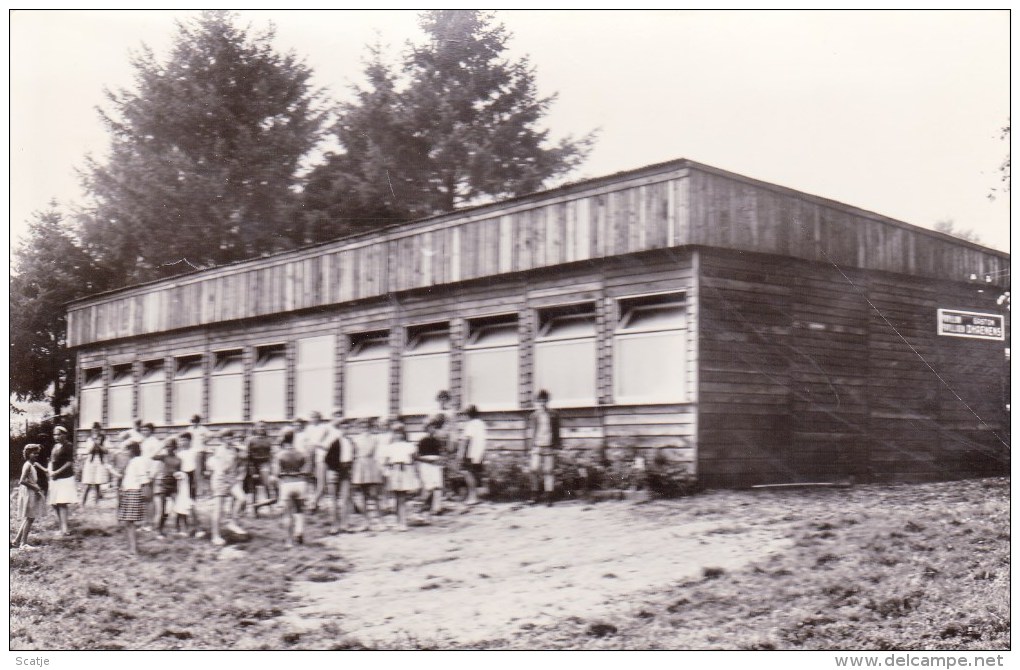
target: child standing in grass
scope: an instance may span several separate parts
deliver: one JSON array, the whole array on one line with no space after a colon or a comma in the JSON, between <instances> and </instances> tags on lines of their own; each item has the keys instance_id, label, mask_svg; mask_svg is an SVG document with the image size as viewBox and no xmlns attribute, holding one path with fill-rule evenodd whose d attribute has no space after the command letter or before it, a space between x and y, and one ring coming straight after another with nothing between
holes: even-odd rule
<instances>
[{"instance_id":1,"label":"child standing in grass","mask_svg":"<svg viewBox=\"0 0 1020 670\"><path fill-rule=\"evenodd\" d=\"M146 505L142 492L143 487L150 484L151 470L151 459L142 457L139 444L135 442L129 442L124 445L124 449L131 458L124 471L120 484L120 496L117 515L118 521L125 525L128 541L128 549L130 553L137 554L136 523L143 521L145 517Z\"/></svg>"},{"instance_id":2,"label":"child standing in grass","mask_svg":"<svg viewBox=\"0 0 1020 670\"><path fill-rule=\"evenodd\" d=\"M407 439L407 433L403 424L399 422L391 425L392 436L391 441L382 448L384 464L388 471L388 487L395 500L395 505L398 531L407 531L406 502L408 495L418 490L420 485L413 463L417 447Z\"/></svg>"},{"instance_id":3,"label":"child standing in grass","mask_svg":"<svg viewBox=\"0 0 1020 670\"><path fill-rule=\"evenodd\" d=\"M157 528L157 538L165 539L164 529L166 520L178 491L178 480L175 476L181 472L182 460L176 455L177 447L177 438L172 437L167 439L162 449L152 457L156 464L154 472L154 522Z\"/></svg>"},{"instance_id":4,"label":"child standing in grass","mask_svg":"<svg viewBox=\"0 0 1020 670\"><path fill-rule=\"evenodd\" d=\"M191 492L189 474L180 470L173 474L177 484L176 493L173 500L172 509L175 516L175 529L178 537L189 537L189 522L195 513L195 506Z\"/></svg>"},{"instance_id":5,"label":"child standing in grass","mask_svg":"<svg viewBox=\"0 0 1020 670\"><path fill-rule=\"evenodd\" d=\"M90 490L94 490L96 505L102 499L101 486L109 482L109 472L105 463L107 454L106 439L100 423L96 422L92 424L90 437L86 441L83 448L84 456L82 463L81 482L84 488L80 505L84 507Z\"/></svg>"},{"instance_id":6,"label":"child standing in grass","mask_svg":"<svg viewBox=\"0 0 1020 670\"><path fill-rule=\"evenodd\" d=\"M303 543L305 493L314 468L313 460L297 449L294 444L294 431L284 430L279 450L276 452L273 464L273 474L279 485L279 497L283 504L287 520L287 546Z\"/></svg>"},{"instance_id":7,"label":"child standing in grass","mask_svg":"<svg viewBox=\"0 0 1020 670\"><path fill-rule=\"evenodd\" d=\"M378 528L379 505L379 490L383 481L382 473L376 456L378 424L375 418L363 419L360 432L353 437L354 451L354 456L352 468L352 485L362 494L364 502L363 511L366 521L366 529L374 530Z\"/></svg>"},{"instance_id":8,"label":"child standing in grass","mask_svg":"<svg viewBox=\"0 0 1020 670\"><path fill-rule=\"evenodd\" d=\"M232 443L230 431L219 434L220 443L216 446L211 458L210 463L212 473L210 482L214 498L212 520L212 543L217 546L224 546L226 542L222 535L223 527L235 534L242 536L248 535L237 523L237 516L243 513L246 497L242 487L245 463L245 455L240 445ZM222 523L225 511L229 516L227 523Z\"/></svg>"},{"instance_id":9,"label":"child standing in grass","mask_svg":"<svg viewBox=\"0 0 1020 670\"><path fill-rule=\"evenodd\" d=\"M425 425L426 435L418 442L417 455L419 476L424 497L424 503L422 511L422 522L427 525L431 524L431 518L433 514L439 514L441 510L443 493L443 463L445 447L441 439L437 436L446 419L443 415L437 415Z\"/></svg>"},{"instance_id":10,"label":"child standing in grass","mask_svg":"<svg viewBox=\"0 0 1020 670\"><path fill-rule=\"evenodd\" d=\"M14 539L10 544L11 548L30 549L36 549L33 545L27 544L28 535L35 519L46 514L46 498L40 486L36 466L41 450L40 445L32 443L25 446L23 453L25 461L23 466L19 483L17 510L18 517L21 521L21 525Z\"/></svg>"}]
</instances>

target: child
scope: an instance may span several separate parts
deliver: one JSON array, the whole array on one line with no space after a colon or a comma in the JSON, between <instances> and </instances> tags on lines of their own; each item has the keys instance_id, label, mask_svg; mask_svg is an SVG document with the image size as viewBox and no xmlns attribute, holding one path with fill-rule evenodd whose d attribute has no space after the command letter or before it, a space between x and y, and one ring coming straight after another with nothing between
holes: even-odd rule
<instances>
[{"instance_id":1,"label":"child","mask_svg":"<svg viewBox=\"0 0 1020 670\"><path fill-rule=\"evenodd\" d=\"M205 537L205 533L200 529L196 506L194 502L198 497L200 482L200 472L203 459L203 455L195 446L190 431L184 431L177 436L178 449L177 454L181 461L181 470L185 476L184 480L178 478L178 496L174 506L176 511L179 506L189 506L190 525L194 528L195 537L200 539ZM180 482L183 481L188 490L186 498L187 503L181 503L182 494ZM186 529L189 524L185 523Z\"/></svg>"},{"instance_id":2,"label":"child","mask_svg":"<svg viewBox=\"0 0 1020 670\"><path fill-rule=\"evenodd\" d=\"M530 462L529 467L531 474L532 504L536 504L545 498L547 505L552 506L555 487L555 453L561 447L560 418L557 412L548 408L551 397L548 391L542 389L536 396L536 402L538 406L528 419L527 444L530 450ZM542 481L542 494L539 493L539 480L540 476Z\"/></svg>"},{"instance_id":3,"label":"child","mask_svg":"<svg viewBox=\"0 0 1020 670\"><path fill-rule=\"evenodd\" d=\"M22 521L21 525L14 539L10 544L11 548L30 549L35 549L35 546L28 544L27 539L35 518L45 516L46 498L40 486L36 466L41 450L40 445L32 443L26 445L23 451L25 462L23 466L19 486L19 493L17 506L18 516Z\"/></svg>"},{"instance_id":4,"label":"child","mask_svg":"<svg viewBox=\"0 0 1020 670\"><path fill-rule=\"evenodd\" d=\"M230 442L231 432L227 431L218 436L220 440L213 453L210 462L212 474L210 482L214 499L212 521L212 543L218 547L227 544L222 536L221 527L225 527L231 532L241 536L248 535L237 523L238 514L243 513L246 497L242 487L241 479L243 475L244 459L245 455L240 445L234 444ZM226 505L230 520L225 524L221 523Z\"/></svg>"},{"instance_id":5,"label":"child","mask_svg":"<svg viewBox=\"0 0 1020 670\"><path fill-rule=\"evenodd\" d=\"M328 469L327 478L333 499L331 514L331 527L328 534L333 535L349 531L349 517L351 502L351 480L353 464L354 447L349 437L345 436L345 427L349 423L342 418L342 413L335 411L333 419L333 433L325 457L325 463Z\"/></svg>"},{"instance_id":6,"label":"child","mask_svg":"<svg viewBox=\"0 0 1020 670\"><path fill-rule=\"evenodd\" d=\"M311 512L317 512L320 499L325 495L327 483L327 471L324 460L328 445L330 432L330 425L322 420L322 414L316 410L310 413L310 421L303 432L306 449L313 455L315 480L314 485L314 494L312 499Z\"/></svg>"},{"instance_id":7,"label":"child","mask_svg":"<svg viewBox=\"0 0 1020 670\"><path fill-rule=\"evenodd\" d=\"M140 445L140 455L149 471L149 481L141 487L143 500L146 506L146 519L155 519L154 483L157 476L158 464L153 458L163 448L163 442L155 434L155 426L152 422L141 425L140 432L142 438ZM152 527L146 522L139 530L146 531L151 531Z\"/></svg>"},{"instance_id":8,"label":"child","mask_svg":"<svg viewBox=\"0 0 1020 670\"><path fill-rule=\"evenodd\" d=\"M195 514L195 506L191 491L191 479L185 471L176 471L173 476L176 480L177 486L172 508L175 515L175 528L177 537L189 537L189 521Z\"/></svg>"},{"instance_id":9,"label":"child","mask_svg":"<svg viewBox=\"0 0 1020 670\"><path fill-rule=\"evenodd\" d=\"M247 456L246 479L247 488L246 493L251 493L252 499L253 513L257 519L260 508L273 505L278 497L273 477L270 471L274 453L274 446L264 422L258 421L254 424L252 435L247 439L246 446ZM266 500L261 503L258 502L258 486L262 486L266 495Z\"/></svg>"},{"instance_id":10,"label":"child","mask_svg":"<svg viewBox=\"0 0 1020 670\"><path fill-rule=\"evenodd\" d=\"M486 425L479 416L479 412L476 406L472 405L465 409L464 414L467 420L463 430L463 438L461 454L463 468L468 490L466 505L475 505L479 503L478 496L478 489L484 470L483 462L486 449L487 437Z\"/></svg>"},{"instance_id":11,"label":"child","mask_svg":"<svg viewBox=\"0 0 1020 670\"><path fill-rule=\"evenodd\" d=\"M387 515L395 511L395 498L389 485L389 470L386 464L385 459L388 445L394 441L394 433L397 426L403 426L397 418L389 418L375 425L376 444L375 453L383 479L383 483L380 487L380 504L381 514Z\"/></svg>"},{"instance_id":12,"label":"child","mask_svg":"<svg viewBox=\"0 0 1020 670\"><path fill-rule=\"evenodd\" d=\"M91 428L91 433L84 445L84 458L82 462L82 469L81 481L84 487L81 504L84 508L90 490L94 490L96 505L102 499L101 486L108 483L110 478L109 471L105 463L107 452L105 443L106 438L99 423L95 421Z\"/></svg>"},{"instance_id":13,"label":"child","mask_svg":"<svg viewBox=\"0 0 1020 670\"><path fill-rule=\"evenodd\" d=\"M354 457L352 467L352 485L362 494L364 501L363 511L366 521L365 529L376 530L378 526L379 506L379 489L383 481L382 474L376 456L378 425L376 419L372 418L363 419L360 433L354 436ZM369 504L374 507L374 516Z\"/></svg>"},{"instance_id":14,"label":"child","mask_svg":"<svg viewBox=\"0 0 1020 670\"><path fill-rule=\"evenodd\" d=\"M397 531L407 531L406 500L408 494L417 490L421 487L413 465L414 457L416 453L416 446L407 440L407 431L400 422L392 424L392 440L382 448L384 464L389 470L388 477L388 487L395 499L395 504L397 519Z\"/></svg>"},{"instance_id":15,"label":"child","mask_svg":"<svg viewBox=\"0 0 1020 670\"><path fill-rule=\"evenodd\" d=\"M443 456L446 448L438 435L446 419L443 415L437 415L425 425L426 435L418 443L417 455L419 476L424 497L424 502L422 522L426 525L431 524L431 515L441 513L443 485Z\"/></svg>"},{"instance_id":16,"label":"child","mask_svg":"<svg viewBox=\"0 0 1020 670\"><path fill-rule=\"evenodd\" d=\"M153 487L154 501L154 522L157 528L157 539L165 539L164 528L169 511L167 502L173 503L178 491L178 480L176 475L181 472L182 460L176 455L177 445L177 439L173 437L167 439L161 451L151 457L155 463Z\"/></svg>"},{"instance_id":17,"label":"child","mask_svg":"<svg viewBox=\"0 0 1020 670\"><path fill-rule=\"evenodd\" d=\"M74 454L67 435L67 430L62 426L57 426L52 430L55 443L51 452L48 470L49 487L48 498L55 511L58 518L60 529L60 534L65 537L70 535L68 524L69 506L77 502L76 485L74 474Z\"/></svg>"},{"instance_id":18,"label":"child","mask_svg":"<svg viewBox=\"0 0 1020 670\"><path fill-rule=\"evenodd\" d=\"M312 473L313 461L294 446L294 431L285 430L273 463L273 474L279 483L279 496L283 503L287 521L287 538L286 543L288 547L298 544L303 544L304 517L303 510L307 485Z\"/></svg>"},{"instance_id":19,"label":"child","mask_svg":"<svg viewBox=\"0 0 1020 670\"><path fill-rule=\"evenodd\" d=\"M118 505L117 517L119 521L125 525L128 541L128 551L133 554L138 554L135 524L141 521L145 518L146 505L142 493L142 487L150 483L150 469L151 459L141 457L140 445L136 442L130 441L124 445L124 449L130 458L120 483L120 497Z\"/></svg>"}]
</instances>

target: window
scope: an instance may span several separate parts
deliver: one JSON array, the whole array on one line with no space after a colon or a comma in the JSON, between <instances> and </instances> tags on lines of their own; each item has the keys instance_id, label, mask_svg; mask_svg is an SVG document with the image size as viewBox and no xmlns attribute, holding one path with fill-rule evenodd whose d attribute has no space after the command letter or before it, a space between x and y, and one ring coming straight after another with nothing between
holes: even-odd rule
<instances>
[{"instance_id":1,"label":"window","mask_svg":"<svg viewBox=\"0 0 1020 670\"><path fill-rule=\"evenodd\" d=\"M239 422L243 421L243 400L244 396L243 383L244 373L243 356L241 350L214 352L214 366L211 374L210 385L210 422L216 423Z\"/></svg>"},{"instance_id":2,"label":"window","mask_svg":"<svg viewBox=\"0 0 1020 670\"><path fill-rule=\"evenodd\" d=\"M539 329L535 344L535 391L545 389L551 394L550 407L592 406L596 404L596 319L594 303L581 304L539 311Z\"/></svg>"},{"instance_id":3,"label":"window","mask_svg":"<svg viewBox=\"0 0 1020 670\"><path fill-rule=\"evenodd\" d=\"M683 294L665 294L620 300L620 320L614 336L614 393L616 403L659 403L680 402L684 401L686 337L686 322Z\"/></svg>"},{"instance_id":4,"label":"window","mask_svg":"<svg viewBox=\"0 0 1020 670\"><path fill-rule=\"evenodd\" d=\"M390 351L387 331L351 335L351 347L345 363L344 404L345 416L352 417L386 416L389 412L389 394L390 384L389 373Z\"/></svg>"},{"instance_id":5,"label":"window","mask_svg":"<svg viewBox=\"0 0 1020 670\"><path fill-rule=\"evenodd\" d=\"M113 428L130 426L132 422L134 381L131 363L113 367L109 391L109 427Z\"/></svg>"},{"instance_id":6,"label":"window","mask_svg":"<svg viewBox=\"0 0 1020 670\"><path fill-rule=\"evenodd\" d=\"M335 339L332 335L300 339L296 341L295 391L294 410L296 416L306 417L313 411L318 411L326 417L333 403Z\"/></svg>"},{"instance_id":7,"label":"window","mask_svg":"<svg viewBox=\"0 0 1020 670\"><path fill-rule=\"evenodd\" d=\"M139 404L139 415L143 421L161 424L165 421L165 382L166 378L163 360L144 361L142 376L140 381Z\"/></svg>"},{"instance_id":8,"label":"window","mask_svg":"<svg viewBox=\"0 0 1020 670\"><path fill-rule=\"evenodd\" d=\"M405 414L428 414L436 408L436 395L441 390L448 389L450 376L450 336L448 323L408 328L408 341L401 359L401 412Z\"/></svg>"},{"instance_id":9,"label":"window","mask_svg":"<svg viewBox=\"0 0 1020 670\"><path fill-rule=\"evenodd\" d=\"M188 424L193 415L202 415L203 383L203 358L200 354L175 359L172 406L172 419L174 424L181 425Z\"/></svg>"},{"instance_id":10,"label":"window","mask_svg":"<svg viewBox=\"0 0 1020 670\"><path fill-rule=\"evenodd\" d=\"M518 320L516 314L503 316L469 321L469 334L464 348L463 371L465 405L477 405L480 411L519 409L519 345Z\"/></svg>"},{"instance_id":11,"label":"window","mask_svg":"<svg viewBox=\"0 0 1020 670\"><path fill-rule=\"evenodd\" d=\"M102 368L92 368L82 370L81 398L79 404L79 426L85 428L91 427L94 422L102 423L103 380Z\"/></svg>"},{"instance_id":12,"label":"window","mask_svg":"<svg viewBox=\"0 0 1020 670\"><path fill-rule=\"evenodd\" d=\"M286 344L259 346L252 376L252 419L256 421L282 421L287 418L286 405Z\"/></svg>"}]
</instances>

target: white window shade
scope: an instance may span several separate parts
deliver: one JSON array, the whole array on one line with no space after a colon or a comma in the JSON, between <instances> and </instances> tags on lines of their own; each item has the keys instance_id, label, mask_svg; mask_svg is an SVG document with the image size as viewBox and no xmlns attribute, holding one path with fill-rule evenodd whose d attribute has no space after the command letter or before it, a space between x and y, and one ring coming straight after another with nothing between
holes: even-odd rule
<instances>
[{"instance_id":1,"label":"white window shade","mask_svg":"<svg viewBox=\"0 0 1020 670\"><path fill-rule=\"evenodd\" d=\"M551 396L550 407L571 407L592 406L596 404L596 351L594 338L541 342L535 344L535 390L545 389Z\"/></svg>"},{"instance_id":2,"label":"white window shade","mask_svg":"<svg viewBox=\"0 0 1020 670\"><path fill-rule=\"evenodd\" d=\"M132 365L114 367L109 390L109 426L113 428L130 426L132 422L133 398L134 387L133 382Z\"/></svg>"},{"instance_id":3,"label":"white window shade","mask_svg":"<svg viewBox=\"0 0 1020 670\"><path fill-rule=\"evenodd\" d=\"M643 404L681 402L685 401L687 332L683 298L674 295L641 297L621 302L621 317L614 339L614 396L617 403Z\"/></svg>"},{"instance_id":4,"label":"white window shade","mask_svg":"<svg viewBox=\"0 0 1020 670\"><path fill-rule=\"evenodd\" d=\"M327 416L333 402L333 392L335 361L335 338L330 335L317 337L299 339L296 343L296 356L294 396L295 416L307 417L313 410Z\"/></svg>"},{"instance_id":5,"label":"white window shade","mask_svg":"<svg viewBox=\"0 0 1020 670\"><path fill-rule=\"evenodd\" d=\"M91 427L92 423L102 423L102 417L103 382L101 368L94 368L82 370L81 397L78 404L79 426L85 428Z\"/></svg>"},{"instance_id":6,"label":"white window shade","mask_svg":"<svg viewBox=\"0 0 1020 670\"><path fill-rule=\"evenodd\" d=\"M149 361L144 364L139 393L139 415L143 421L161 424L165 421L165 382L166 378L163 361Z\"/></svg>"},{"instance_id":7,"label":"white window shade","mask_svg":"<svg viewBox=\"0 0 1020 670\"><path fill-rule=\"evenodd\" d=\"M256 421L281 421L287 419L286 406L286 350L284 344L270 347L262 347L258 349L256 361L252 376L251 403L252 419Z\"/></svg>"},{"instance_id":8,"label":"white window shade","mask_svg":"<svg viewBox=\"0 0 1020 670\"><path fill-rule=\"evenodd\" d=\"M389 359L384 359L347 363L344 388L344 404L345 416L358 417L385 416L389 414Z\"/></svg>"},{"instance_id":9,"label":"white window shade","mask_svg":"<svg viewBox=\"0 0 1020 670\"><path fill-rule=\"evenodd\" d=\"M217 352L210 384L210 421L214 423L234 423L243 421L243 360L241 352L239 351Z\"/></svg>"},{"instance_id":10,"label":"white window shade","mask_svg":"<svg viewBox=\"0 0 1020 670\"><path fill-rule=\"evenodd\" d=\"M550 395L550 407L573 407L592 406L597 404L596 372L597 368L596 345L596 320L593 304L554 311L540 315L540 329L535 345L535 391L545 389Z\"/></svg>"},{"instance_id":11,"label":"white window shade","mask_svg":"<svg viewBox=\"0 0 1020 670\"><path fill-rule=\"evenodd\" d=\"M407 346L401 358L401 392L400 409L403 414L426 414L434 410L436 397L439 391L449 388L450 370L450 338L448 326L424 328L410 332Z\"/></svg>"},{"instance_id":12,"label":"white window shade","mask_svg":"<svg viewBox=\"0 0 1020 670\"><path fill-rule=\"evenodd\" d=\"M177 425L189 424L192 416L202 414L203 386L203 368L201 355L183 357L175 359L174 378L172 389L172 410L171 414L173 423Z\"/></svg>"},{"instance_id":13,"label":"white window shade","mask_svg":"<svg viewBox=\"0 0 1020 670\"><path fill-rule=\"evenodd\" d=\"M517 346L499 348L471 350L464 350L464 390L466 405L475 405L481 411L491 411L517 409L519 405L519 355Z\"/></svg>"},{"instance_id":14,"label":"white window shade","mask_svg":"<svg viewBox=\"0 0 1020 670\"><path fill-rule=\"evenodd\" d=\"M512 319L495 322L470 323L470 335L465 346L463 361L463 389L466 405L474 405L481 411L511 410L519 408L519 340L517 319Z\"/></svg>"},{"instance_id":15,"label":"white window shade","mask_svg":"<svg viewBox=\"0 0 1020 670\"><path fill-rule=\"evenodd\" d=\"M349 417L385 416L389 414L390 374L390 349L387 332L382 331L352 336L351 348L346 360L344 388L344 414Z\"/></svg>"}]
</instances>

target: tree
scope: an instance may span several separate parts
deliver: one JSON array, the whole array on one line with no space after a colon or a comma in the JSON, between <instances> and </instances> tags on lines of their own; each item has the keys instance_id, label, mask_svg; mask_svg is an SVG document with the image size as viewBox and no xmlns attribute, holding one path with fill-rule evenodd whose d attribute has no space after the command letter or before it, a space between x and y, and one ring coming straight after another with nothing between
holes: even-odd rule
<instances>
[{"instance_id":1,"label":"tree","mask_svg":"<svg viewBox=\"0 0 1020 670\"><path fill-rule=\"evenodd\" d=\"M59 414L74 393L74 359L66 347L66 303L104 288L105 274L97 268L93 260L79 245L70 231L63 215L52 202L48 210L35 213L26 238L14 253L14 274L10 281L10 391L20 401L35 401L48 400L55 414Z\"/></svg>"},{"instance_id":2,"label":"tree","mask_svg":"<svg viewBox=\"0 0 1020 670\"><path fill-rule=\"evenodd\" d=\"M946 218L938 221L934 224L934 230L968 241L976 243L981 243L980 237L977 232L972 229L957 228L954 220L950 218Z\"/></svg>"},{"instance_id":3,"label":"tree","mask_svg":"<svg viewBox=\"0 0 1020 670\"><path fill-rule=\"evenodd\" d=\"M136 81L133 89L106 93L112 109L100 112L112 136L109 158L102 162L90 159L82 178L92 201L83 211L84 242L100 262L125 284L250 257L292 246L295 234L287 227L297 200L299 162L317 143L323 121L319 93L310 87L311 71L291 53L281 55L272 49L273 29L257 33L236 25L234 16L226 12L204 12L199 18L179 24L169 58L162 63L147 46L131 59Z\"/></svg>"},{"instance_id":4,"label":"tree","mask_svg":"<svg viewBox=\"0 0 1020 670\"><path fill-rule=\"evenodd\" d=\"M378 46L371 48L365 71L367 86L354 88L354 100L343 105L333 131L341 148L311 174L305 200L306 221L332 222L331 236L391 222L436 214L482 200L515 196L539 190L546 182L575 168L588 154L595 137L592 133L576 140L569 137L551 145L548 131L538 127L556 97L538 96L535 70L526 57L512 61L505 59L510 33L488 13L458 10L425 11L419 22L428 39L421 45L410 44L399 69L385 64ZM327 231L312 226L320 237Z\"/></svg>"},{"instance_id":5,"label":"tree","mask_svg":"<svg viewBox=\"0 0 1020 670\"><path fill-rule=\"evenodd\" d=\"M998 169L999 175L999 185L991 189L988 195L989 200L994 200L998 193L1009 194L1011 189L1011 155L1008 149L1010 145L1010 140L1011 122L1007 119L1007 124L1000 129L1000 139L1006 143L1007 149L1006 156L1000 164Z\"/></svg>"}]
</instances>

